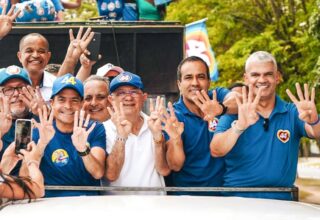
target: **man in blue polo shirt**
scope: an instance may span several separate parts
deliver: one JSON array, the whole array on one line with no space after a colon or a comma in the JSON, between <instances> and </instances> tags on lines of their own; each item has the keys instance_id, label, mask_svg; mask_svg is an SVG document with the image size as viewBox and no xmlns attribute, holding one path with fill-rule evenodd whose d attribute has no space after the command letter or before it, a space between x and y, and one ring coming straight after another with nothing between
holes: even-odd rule
<instances>
[{"instance_id":1,"label":"man in blue polo shirt","mask_svg":"<svg viewBox=\"0 0 320 220\"><path fill-rule=\"evenodd\" d=\"M320 136L320 126L319 119L314 101L315 95L314 89L312 88L311 99L309 95L308 86L304 84L304 95L298 83L296 86L298 95L300 100L296 99L288 89L287 92L294 104L286 102L276 95L276 87L280 80L280 74L277 69L277 63L272 55L263 51L259 51L252 54L246 61L244 77L246 83L249 87L249 93L243 86L242 95L242 100L237 100L239 108L238 115L228 115L221 117L210 147L213 156L218 157L225 156L226 171L224 177L224 186L231 187L292 187L296 176L299 142L301 137L307 136L316 138ZM258 192L260 193L227 193L227 195L288 200L292 199L290 193Z\"/></svg>"},{"instance_id":2,"label":"man in blue polo shirt","mask_svg":"<svg viewBox=\"0 0 320 220\"><path fill-rule=\"evenodd\" d=\"M1 123L0 128L0 137L3 142L3 149L0 153L0 160L2 157L3 153L8 146L14 141L15 135L15 123L16 119L29 119L37 117L30 112L31 106L38 107L42 108L45 104L43 100L40 95L37 95L37 91L34 91L31 87L31 81L26 70L15 65L0 69L0 93L2 96L2 101L0 109L0 119ZM12 170L11 175L17 175L20 167L20 161L17 166Z\"/></svg>"},{"instance_id":3,"label":"man in blue polo shirt","mask_svg":"<svg viewBox=\"0 0 320 220\"><path fill-rule=\"evenodd\" d=\"M67 74L56 79L53 84L51 100L53 115L54 119L52 123L49 121L42 122L42 125L35 122L37 129L35 129L33 137L38 146L44 149L44 154L40 164L40 168L44 176L45 185L89 186L100 186L100 178L104 175L105 169L105 158L106 136L104 127L101 123L90 121L90 115L84 116L84 111L82 109L84 91L82 82L70 74ZM91 195L97 195L97 192L83 191L60 191L46 190L46 197L68 196ZM40 116L40 120L44 121L46 117Z\"/></svg>"},{"instance_id":4,"label":"man in blue polo shirt","mask_svg":"<svg viewBox=\"0 0 320 220\"><path fill-rule=\"evenodd\" d=\"M185 59L178 65L178 85L181 96L178 102L173 105L174 110L169 102L170 115L166 115L165 128L166 134L167 156L168 164L172 170L171 174L167 180L167 185L182 187L205 187L222 186L223 182L222 179L224 171L224 162L222 158L211 158L209 146L218 120L217 116L228 112L235 112L236 107L235 101L227 103L225 101L230 96L227 89L221 88L216 88L212 91L208 91L210 84L209 69L206 63L199 57L192 56ZM212 193L193 193L204 195L215 195Z\"/></svg>"}]
</instances>

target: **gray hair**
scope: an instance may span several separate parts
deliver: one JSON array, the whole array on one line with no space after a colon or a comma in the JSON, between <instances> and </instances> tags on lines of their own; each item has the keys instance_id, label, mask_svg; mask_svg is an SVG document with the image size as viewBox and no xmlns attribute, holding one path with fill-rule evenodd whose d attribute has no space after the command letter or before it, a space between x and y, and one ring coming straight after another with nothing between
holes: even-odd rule
<instances>
[{"instance_id":1,"label":"gray hair","mask_svg":"<svg viewBox=\"0 0 320 220\"><path fill-rule=\"evenodd\" d=\"M96 75L92 75L86 79L83 83L83 85L84 85L90 81L100 81L106 83L108 89L109 89L109 85L110 83L108 78L106 77L104 77Z\"/></svg>"},{"instance_id":2,"label":"gray hair","mask_svg":"<svg viewBox=\"0 0 320 220\"><path fill-rule=\"evenodd\" d=\"M268 62L274 63L273 64L276 71L277 69L277 63L274 57L269 53L265 51L258 51L251 54L246 61L245 66L245 70L247 73L250 65L251 64L257 62L263 63Z\"/></svg>"}]
</instances>

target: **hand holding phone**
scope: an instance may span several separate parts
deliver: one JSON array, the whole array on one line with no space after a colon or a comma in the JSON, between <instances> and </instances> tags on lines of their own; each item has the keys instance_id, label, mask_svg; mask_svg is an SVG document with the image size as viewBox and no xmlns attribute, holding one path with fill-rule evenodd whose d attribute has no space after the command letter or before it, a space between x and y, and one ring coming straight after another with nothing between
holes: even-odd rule
<instances>
[{"instance_id":1,"label":"hand holding phone","mask_svg":"<svg viewBox=\"0 0 320 220\"><path fill-rule=\"evenodd\" d=\"M98 59L100 51L101 34L100 32L94 32L94 36L90 43L89 44L87 48L87 49L90 53L91 54L86 56L92 61L98 61Z\"/></svg>"},{"instance_id":2,"label":"hand holding phone","mask_svg":"<svg viewBox=\"0 0 320 220\"><path fill-rule=\"evenodd\" d=\"M32 141L32 125L31 120L27 119L17 119L15 123L15 152L16 154L20 154L20 149L27 149L27 145Z\"/></svg>"}]
</instances>

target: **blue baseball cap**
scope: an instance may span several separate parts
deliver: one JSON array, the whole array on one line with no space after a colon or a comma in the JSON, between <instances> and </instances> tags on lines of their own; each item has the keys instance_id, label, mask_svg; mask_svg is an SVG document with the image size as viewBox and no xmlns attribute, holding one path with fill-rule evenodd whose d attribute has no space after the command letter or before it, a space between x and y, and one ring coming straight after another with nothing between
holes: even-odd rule
<instances>
[{"instance_id":1,"label":"blue baseball cap","mask_svg":"<svg viewBox=\"0 0 320 220\"><path fill-rule=\"evenodd\" d=\"M126 72L121 73L112 80L110 84L110 93L114 92L118 87L126 85L132 86L137 88L143 90L144 86L141 80L141 79L142 78L137 75L130 72L124 71Z\"/></svg>"},{"instance_id":2,"label":"blue baseball cap","mask_svg":"<svg viewBox=\"0 0 320 220\"><path fill-rule=\"evenodd\" d=\"M28 72L24 69L20 67L13 65L12 66L8 66L10 67L0 69L0 86L2 86L8 81L12 79L20 79L24 81L28 84L31 85L31 81L29 77Z\"/></svg>"},{"instance_id":3,"label":"blue baseball cap","mask_svg":"<svg viewBox=\"0 0 320 220\"><path fill-rule=\"evenodd\" d=\"M64 89L68 89L67 88L75 90L80 96L82 99L84 95L84 90L83 83L78 79L71 74L69 73L67 74L57 78L54 82L53 85L51 99L60 92Z\"/></svg>"}]
</instances>

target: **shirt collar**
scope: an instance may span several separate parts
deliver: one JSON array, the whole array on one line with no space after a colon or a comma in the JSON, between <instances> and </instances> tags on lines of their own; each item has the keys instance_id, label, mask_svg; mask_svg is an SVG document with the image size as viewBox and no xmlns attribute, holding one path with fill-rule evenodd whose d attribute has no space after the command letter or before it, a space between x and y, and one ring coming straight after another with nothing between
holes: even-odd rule
<instances>
[{"instance_id":1,"label":"shirt collar","mask_svg":"<svg viewBox=\"0 0 320 220\"><path fill-rule=\"evenodd\" d=\"M284 113L288 111L287 104L284 100L282 100L277 94L275 98L276 99L275 102L275 106L270 116L270 118L274 115L280 113L278 114Z\"/></svg>"}]
</instances>

